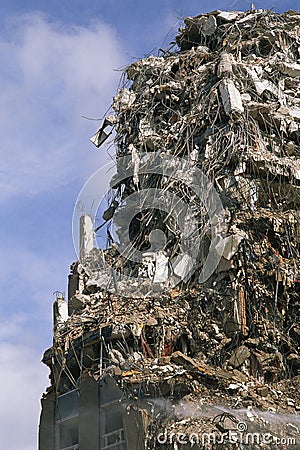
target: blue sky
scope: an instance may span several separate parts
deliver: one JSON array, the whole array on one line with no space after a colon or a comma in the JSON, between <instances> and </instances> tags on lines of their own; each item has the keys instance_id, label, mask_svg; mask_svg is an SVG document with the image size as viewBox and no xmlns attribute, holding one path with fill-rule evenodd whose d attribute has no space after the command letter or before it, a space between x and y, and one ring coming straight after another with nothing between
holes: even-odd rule
<instances>
[{"instance_id":1,"label":"blue sky","mask_svg":"<svg viewBox=\"0 0 300 450\"><path fill-rule=\"evenodd\" d=\"M0 312L0 420L1 426L0 437L1 447L13 450L35 450L40 395L47 385L48 370L39 362L44 350L52 344L52 314L53 290L65 291L69 265L75 260L71 230L72 211L79 191L90 175L108 160L104 149L96 150L88 140L97 129L99 122L86 120L80 116L102 118L109 106L116 91L121 73L116 70L149 52L168 44L175 36L181 16L194 15L214 9L248 10L250 2L244 1L147 0L143 1L123 0L71 0L0 0L0 79L1 83L0 134L1 145L0 186L1 241L0 272L1 283ZM274 8L277 12L299 8L299 0L271 1L255 1L256 8Z\"/></svg>"}]
</instances>

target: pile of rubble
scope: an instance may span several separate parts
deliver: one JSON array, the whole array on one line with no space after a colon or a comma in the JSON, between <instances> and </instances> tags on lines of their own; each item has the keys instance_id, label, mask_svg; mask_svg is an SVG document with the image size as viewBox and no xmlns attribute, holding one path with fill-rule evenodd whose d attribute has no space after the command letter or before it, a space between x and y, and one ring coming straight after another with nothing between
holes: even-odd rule
<instances>
[{"instance_id":1,"label":"pile of rubble","mask_svg":"<svg viewBox=\"0 0 300 450\"><path fill-rule=\"evenodd\" d=\"M160 56L150 56L126 67L124 82L113 101L114 115L107 118L92 140L99 147L110 135L106 127L114 127L116 134L117 164L125 156L132 160L134 168L132 175L118 181L118 176L112 180L111 203L103 215L112 245L105 251L93 249L84 260L72 264L69 285L68 318L58 316L52 349L45 353L44 360L52 369L53 386L59 394L77 386L83 374L88 373L96 379L112 377L133 405L142 402L147 411L145 425L145 449L225 448L225 444L198 443L156 440L161 431L169 436L174 431L189 435L196 432L228 431L238 423L249 422L249 430L270 433L275 436L295 436L299 433L300 389L300 270L299 261L300 243L299 188L300 172L300 14L294 11L278 14L272 11L255 10L248 12L215 12L187 18L173 45ZM179 181L159 175L138 173L143 156L156 157L159 152L160 158L183 158L211 179L224 207L226 228L222 250L216 270L208 279L198 283L203 264L198 260L192 276L185 278L182 266L175 271L177 284L169 266L166 279L160 276L165 288L157 293L148 290L158 269L150 270L149 235L160 227L166 236L163 255L166 267L180 252L180 231L171 215L150 207L133 219L130 235L136 249L145 253L146 268L144 272L120 253L110 231L111 220L118 226L117 234L121 243L125 226L117 209L131 206L125 199L142 189L155 187L164 193L168 191L188 202L199 229L203 229L207 216L194 194ZM138 273L134 282L117 284L118 276ZM239 440L234 444L227 441L227 448L263 448L257 444L246 447ZM108 284L112 269L114 273L115 290ZM273 443L265 443L263 449L279 448ZM211 241L207 229L204 233L209 248ZM57 361L63 370L56 373Z\"/></svg>"},{"instance_id":2,"label":"pile of rubble","mask_svg":"<svg viewBox=\"0 0 300 450\"><path fill-rule=\"evenodd\" d=\"M230 241L229 249L225 248L216 272L196 295L196 303L186 287L182 295L189 303L192 313L188 320L195 332L200 326L201 311L213 308L210 320L217 323L219 314L221 321L217 326L231 338L233 334L240 333L243 339L257 340L248 347L260 346L262 352L273 354L272 360L279 358L273 369L263 373L269 381L288 375L296 375L300 367L299 350L299 209L299 182L300 178L299 141L300 113L299 14L292 10L280 15L271 11L255 10L250 12L215 12L185 19L185 26L175 38L180 51L165 52L164 56L146 58L132 64L126 70L126 82L114 99L113 107L117 114L110 121L116 128L117 159L126 154L138 161L141 153L179 156L190 160L213 180L227 213L228 236L239 237ZM116 186L114 200L119 205L130 193L141 189L141 177L132 176ZM133 237L145 238L157 216L157 210L152 210L142 217ZM184 197L182 186L158 178L154 180L155 187L168 188ZM171 217L163 222L173 250L176 246L176 232L172 233ZM215 363L223 364L224 360L215 352ZM188 200L198 206L193 196ZM123 234L121 223L118 234ZM197 283L193 287L197 292Z\"/></svg>"}]
</instances>

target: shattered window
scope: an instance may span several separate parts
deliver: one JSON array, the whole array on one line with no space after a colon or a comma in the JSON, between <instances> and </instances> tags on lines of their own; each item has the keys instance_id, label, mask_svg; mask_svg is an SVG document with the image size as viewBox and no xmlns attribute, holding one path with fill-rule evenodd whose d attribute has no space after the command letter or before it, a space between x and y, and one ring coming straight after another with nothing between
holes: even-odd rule
<instances>
[{"instance_id":1,"label":"shattered window","mask_svg":"<svg viewBox=\"0 0 300 450\"><path fill-rule=\"evenodd\" d=\"M125 439L125 434L123 426L122 413L120 410L119 406L115 407L111 407L107 406L109 407L102 408L101 415L102 413L102 419L104 422L101 448L104 450L108 449L115 450L126 450Z\"/></svg>"},{"instance_id":2,"label":"shattered window","mask_svg":"<svg viewBox=\"0 0 300 450\"><path fill-rule=\"evenodd\" d=\"M74 390L69 392L58 397L57 404L57 420L59 421L66 420L73 417L78 415L78 391Z\"/></svg>"},{"instance_id":3,"label":"shattered window","mask_svg":"<svg viewBox=\"0 0 300 450\"><path fill-rule=\"evenodd\" d=\"M78 446L79 441L78 430L78 417L62 422L59 425L60 443L60 450L74 450L79 449L79 444Z\"/></svg>"},{"instance_id":4,"label":"shattered window","mask_svg":"<svg viewBox=\"0 0 300 450\"><path fill-rule=\"evenodd\" d=\"M57 402L56 416L57 438L57 444L56 449L63 450L74 450L79 449L79 445L78 424L79 420L78 413L78 391L74 390L58 397Z\"/></svg>"}]
</instances>

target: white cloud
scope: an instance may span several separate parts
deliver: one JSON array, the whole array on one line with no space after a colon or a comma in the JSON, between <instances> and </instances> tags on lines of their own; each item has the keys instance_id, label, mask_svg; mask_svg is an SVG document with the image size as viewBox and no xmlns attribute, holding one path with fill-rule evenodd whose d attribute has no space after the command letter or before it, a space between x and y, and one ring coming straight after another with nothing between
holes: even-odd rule
<instances>
[{"instance_id":1,"label":"white cloud","mask_svg":"<svg viewBox=\"0 0 300 450\"><path fill-rule=\"evenodd\" d=\"M22 326L26 323L27 317L26 313L20 312L22 313L15 313L11 315L8 315L1 320L0 325L0 342L3 340L9 340L12 338L13 340L18 339L22 339Z\"/></svg>"},{"instance_id":2,"label":"white cloud","mask_svg":"<svg viewBox=\"0 0 300 450\"><path fill-rule=\"evenodd\" d=\"M1 448L13 450L32 450L36 447L40 406L39 400L46 386L48 369L37 363L39 359L39 355L25 346L21 345L16 345L0 341L1 378L0 389L1 406L0 411L1 433Z\"/></svg>"},{"instance_id":3,"label":"white cloud","mask_svg":"<svg viewBox=\"0 0 300 450\"><path fill-rule=\"evenodd\" d=\"M0 396L1 400L0 415L1 428L0 435L1 448L13 450L32 450L37 447L37 438L41 396L49 382L48 377L49 369L40 362L45 349L51 346L52 320L52 310L54 283L61 282L65 287L66 275L68 265L62 255L59 263L54 259L19 246L10 251L11 245L2 248L0 263L0 282L3 288L0 303L2 314L0 321ZM66 271L61 271L61 267L65 267Z\"/></svg>"},{"instance_id":4,"label":"white cloud","mask_svg":"<svg viewBox=\"0 0 300 450\"><path fill-rule=\"evenodd\" d=\"M15 195L33 194L67 182L84 173L89 161L93 157L88 138L96 131L98 123L84 120L80 116L98 117L104 114L116 90L120 73L113 71L124 63L120 45L114 32L110 27L102 23L96 22L88 27L63 27L58 24L48 23L45 17L37 14L18 18L12 22L5 38L0 36L1 85L0 116L0 155L1 159L0 180L0 200L10 199Z\"/></svg>"},{"instance_id":5,"label":"white cloud","mask_svg":"<svg viewBox=\"0 0 300 450\"><path fill-rule=\"evenodd\" d=\"M37 306L40 305L44 307L51 306L52 294L55 289L59 289L64 290L67 278L70 255L59 254L59 260L52 255L48 255L43 252L43 249L34 251L23 247L20 242L18 245L9 241L7 245L2 244L0 263L0 281L3 285L11 287L11 293L17 294L15 301L15 305L22 304L29 302ZM54 280L60 284L59 286L53 286ZM45 297L49 298L48 306L45 302ZM3 303L7 301L4 297ZM62 272L62 267L66 269Z\"/></svg>"}]
</instances>

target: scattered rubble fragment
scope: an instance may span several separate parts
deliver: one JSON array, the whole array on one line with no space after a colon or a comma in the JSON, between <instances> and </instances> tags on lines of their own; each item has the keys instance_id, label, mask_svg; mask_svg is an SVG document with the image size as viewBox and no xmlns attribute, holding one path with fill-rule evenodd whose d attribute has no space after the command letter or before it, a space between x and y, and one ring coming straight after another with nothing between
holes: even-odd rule
<instances>
[{"instance_id":1,"label":"scattered rubble fragment","mask_svg":"<svg viewBox=\"0 0 300 450\"><path fill-rule=\"evenodd\" d=\"M212 181L226 211L226 228L222 229L222 245L216 241L215 252L221 256L217 268L209 279L200 284L201 260L194 274L186 280L185 274L190 264L187 252L173 271L178 283L170 283L170 262L179 252L180 238L174 217L152 208L133 220L131 239L144 256L142 264L134 265L120 254L114 241L104 250L93 248L92 228L88 218L82 218L83 236L80 260L72 264L69 277L68 314L61 294L55 301L53 346L44 353L43 361L51 370L51 384L43 398L40 428L40 450L73 449L136 449L260 449L288 448L287 437L299 447L300 412L300 225L299 214L300 192L300 13L291 10L281 14L262 9L245 12L217 11L186 19L176 38L177 45L158 56L150 56L127 66L124 83L113 100L114 115L107 118L91 141L97 146L103 145L114 127L117 164L121 157L130 156L136 172L118 184L112 180L112 202L103 215L104 225L109 232L112 218L117 225L120 241L126 227L119 212L127 197L145 187L167 190L188 201L199 229L205 229L206 216L198 201L182 183L159 176L138 174L141 153L184 158L204 172ZM125 283L114 290L111 285L111 269L116 282L120 273L136 272L136 281ZM262 436L267 433L281 440L282 448L273 440L244 442L246 431ZM156 235L156 251L150 252L149 236L158 228L162 229L166 238L162 246ZM164 291L152 292L150 286L166 283ZM217 441L202 441L205 433L217 436ZM236 443L229 441L230 432L238 431ZM87 436L84 428L90 421L94 430ZM209 248L211 236L203 232Z\"/></svg>"}]
</instances>

